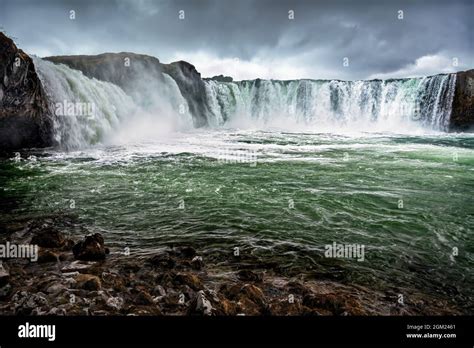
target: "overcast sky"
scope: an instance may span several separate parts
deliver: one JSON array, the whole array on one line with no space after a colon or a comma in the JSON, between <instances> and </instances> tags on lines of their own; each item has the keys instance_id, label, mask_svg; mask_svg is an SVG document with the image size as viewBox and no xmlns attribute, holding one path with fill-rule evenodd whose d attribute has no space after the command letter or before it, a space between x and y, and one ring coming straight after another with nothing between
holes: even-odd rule
<instances>
[{"instance_id":1,"label":"overcast sky","mask_svg":"<svg viewBox=\"0 0 474 348\"><path fill-rule=\"evenodd\" d=\"M237 79L269 78L282 79L305 78L324 79L358 79L416 76L463 70L474 68L473 34L474 30L474 0L393 0L389 1L377 0L324 0L151 0L0 0L0 27L8 35L13 37L18 46L27 52L38 56L103 53L129 51L153 55L166 63L183 59L195 65L204 77L220 74L230 75ZM71 10L75 11L75 19L71 19Z\"/></svg>"}]
</instances>

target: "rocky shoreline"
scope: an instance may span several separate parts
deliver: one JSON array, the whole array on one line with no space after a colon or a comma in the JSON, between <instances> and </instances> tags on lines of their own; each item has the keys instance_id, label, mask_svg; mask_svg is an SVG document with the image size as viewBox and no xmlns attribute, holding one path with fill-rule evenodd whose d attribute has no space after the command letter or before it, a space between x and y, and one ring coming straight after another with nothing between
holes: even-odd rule
<instances>
[{"instance_id":1,"label":"rocky shoreline","mask_svg":"<svg viewBox=\"0 0 474 348\"><path fill-rule=\"evenodd\" d=\"M464 314L448 302L422 294L410 294L403 305L397 302L397 293L378 291L354 284L343 284L327 278L309 279L301 275L287 275L280 271L277 265L243 256L237 258L227 255L221 256L226 262L217 262L190 246L165 247L152 255L136 255L119 250L108 249L101 234L84 232L85 238L74 241L58 227L65 222L59 217L44 217L1 225L0 243L38 244L38 258L36 262L20 258L0 259L0 315L222 315L226 316L247 315L453 315Z\"/></svg>"}]
</instances>

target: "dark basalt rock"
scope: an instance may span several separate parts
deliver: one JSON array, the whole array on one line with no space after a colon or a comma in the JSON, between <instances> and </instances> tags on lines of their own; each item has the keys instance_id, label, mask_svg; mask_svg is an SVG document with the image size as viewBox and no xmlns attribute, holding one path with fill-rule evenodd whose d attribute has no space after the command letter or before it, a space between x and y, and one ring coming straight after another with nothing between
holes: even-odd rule
<instances>
[{"instance_id":1,"label":"dark basalt rock","mask_svg":"<svg viewBox=\"0 0 474 348\"><path fill-rule=\"evenodd\" d=\"M171 76L177 84L183 96L186 100L190 109L189 110L194 117L195 126L199 127L207 125L207 116L210 112L209 110L205 85L200 74L192 64L184 61L180 61L167 64L163 64L163 71Z\"/></svg>"},{"instance_id":2,"label":"dark basalt rock","mask_svg":"<svg viewBox=\"0 0 474 348\"><path fill-rule=\"evenodd\" d=\"M264 313L266 311L267 303L265 296L262 290L258 287L254 285L250 284L244 284L238 283L233 285L225 284L221 287L219 291L225 296L229 299L234 301L238 303L241 311L248 314L252 315L256 315Z\"/></svg>"},{"instance_id":3,"label":"dark basalt rock","mask_svg":"<svg viewBox=\"0 0 474 348\"><path fill-rule=\"evenodd\" d=\"M100 233L96 233L91 235L86 236L84 240L77 243L73 248L73 253L75 258L81 260L90 261L101 260L105 259L108 249L104 247L104 239Z\"/></svg>"},{"instance_id":4,"label":"dark basalt rock","mask_svg":"<svg viewBox=\"0 0 474 348\"><path fill-rule=\"evenodd\" d=\"M251 284L245 284L240 290L240 294L244 295L245 296L252 301L260 306L264 307L266 304L266 300L264 295L262 291L259 287L256 286Z\"/></svg>"},{"instance_id":5,"label":"dark basalt rock","mask_svg":"<svg viewBox=\"0 0 474 348\"><path fill-rule=\"evenodd\" d=\"M177 273L174 278L174 282L177 284L186 285L190 287L191 289L195 290L199 290L203 288L203 285L200 279L195 274L189 273Z\"/></svg>"},{"instance_id":6,"label":"dark basalt rock","mask_svg":"<svg viewBox=\"0 0 474 348\"><path fill-rule=\"evenodd\" d=\"M190 259L194 258L195 257L197 253L195 249L193 247L187 246L183 246L185 247L179 247L174 249L173 252L176 256L185 258Z\"/></svg>"},{"instance_id":7,"label":"dark basalt rock","mask_svg":"<svg viewBox=\"0 0 474 348\"><path fill-rule=\"evenodd\" d=\"M46 95L31 58L16 46L12 40L0 32L0 150L8 151L22 148L39 147L46 147L52 145L52 114L49 109Z\"/></svg>"},{"instance_id":8,"label":"dark basalt rock","mask_svg":"<svg viewBox=\"0 0 474 348\"><path fill-rule=\"evenodd\" d=\"M204 267L204 263L202 257L200 256L195 256L190 263L191 267L196 270L200 270Z\"/></svg>"},{"instance_id":9,"label":"dark basalt rock","mask_svg":"<svg viewBox=\"0 0 474 348\"><path fill-rule=\"evenodd\" d=\"M75 279L77 288L83 289L89 291L96 291L101 289L101 282L99 278L97 276L89 274L78 274Z\"/></svg>"},{"instance_id":10,"label":"dark basalt rock","mask_svg":"<svg viewBox=\"0 0 474 348\"><path fill-rule=\"evenodd\" d=\"M58 262L59 258L59 257L57 254L50 250L40 250L37 262L39 263L43 263Z\"/></svg>"},{"instance_id":11,"label":"dark basalt rock","mask_svg":"<svg viewBox=\"0 0 474 348\"><path fill-rule=\"evenodd\" d=\"M222 75L218 75L211 77L213 78L205 78L202 80L211 80L219 82L233 82L233 78L229 76L225 76L221 74Z\"/></svg>"},{"instance_id":12,"label":"dark basalt rock","mask_svg":"<svg viewBox=\"0 0 474 348\"><path fill-rule=\"evenodd\" d=\"M54 228L50 226L46 226L46 227L35 234L31 240L31 244L34 244L44 248L59 248L65 245L66 240L61 232Z\"/></svg>"},{"instance_id":13,"label":"dark basalt rock","mask_svg":"<svg viewBox=\"0 0 474 348\"><path fill-rule=\"evenodd\" d=\"M145 290L136 290L138 291L134 291L133 298L133 302L138 305L152 305L153 303L153 299L151 295Z\"/></svg>"},{"instance_id":14,"label":"dark basalt rock","mask_svg":"<svg viewBox=\"0 0 474 348\"><path fill-rule=\"evenodd\" d=\"M457 73L456 79L455 92L453 100L452 110L450 122L450 130L455 131L459 131L474 130L474 69Z\"/></svg>"}]
</instances>

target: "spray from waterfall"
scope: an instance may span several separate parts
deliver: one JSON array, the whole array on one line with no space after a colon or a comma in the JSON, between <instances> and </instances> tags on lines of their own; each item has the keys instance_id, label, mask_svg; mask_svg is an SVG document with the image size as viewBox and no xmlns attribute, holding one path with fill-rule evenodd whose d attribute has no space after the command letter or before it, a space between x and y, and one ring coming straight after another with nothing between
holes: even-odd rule
<instances>
[{"instance_id":1,"label":"spray from waterfall","mask_svg":"<svg viewBox=\"0 0 474 348\"><path fill-rule=\"evenodd\" d=\"M178 86L172 78L165 74L162 81L150 81L144 80L133 85L134 94L128 95L121 88L114 84L85 77L81 71L74 70L62 64L56 64L34 57L34 62L54 113L54 128L55 139L60 146L67 149L75 149L97 144L116 144L156 139L171 132L192 127L192 119L188 112L186 100L181 96Z\"/></svg>"}]
</instances>

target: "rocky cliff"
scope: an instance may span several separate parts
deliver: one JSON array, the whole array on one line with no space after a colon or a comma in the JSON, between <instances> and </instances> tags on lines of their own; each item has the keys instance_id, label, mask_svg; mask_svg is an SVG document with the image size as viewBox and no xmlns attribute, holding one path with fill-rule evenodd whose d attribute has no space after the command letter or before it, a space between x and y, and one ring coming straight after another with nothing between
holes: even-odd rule
<instances>
[{"instance_id":1,"label":"rocky cliff","mask_svg":"<svg viewBox=\"0 0 474 348\"><path fill-rule=\"evenodd\" d=\"M52 144L52 117L48 105L47 98L35 69L32 59L15 45L11 39L0 33L0 150L11 150L28 147L44 147Z\"/></svg>"},{"instance_id":2,"label":"rocky cliff","mask_svg":"<svg viewBox=\"0 0 474 348\"><path fill-rule=\"evenodd\" d=\"M453 99L452 112L450 122L450 130L455 131L461 131L474 130L474 69L463 72L458 72L457 75L455 90L455 94Z\"/></svg>"},{"instance_id":3,"label":"rocky cliff","mask_svg":"<svg viewBox=\"0 0 474 348\"><path fill-rule=\"evenodd\" d=\"M209 109L205 84L200 74L193 65L184 61L180 61L167 64L163 64L163 71L171 76L177 83L184 98L187 100L191 113L196 117L197 121L196 126L203 126L207 125L207 116L209 112Z\"/></svg>"}]
</instances>

